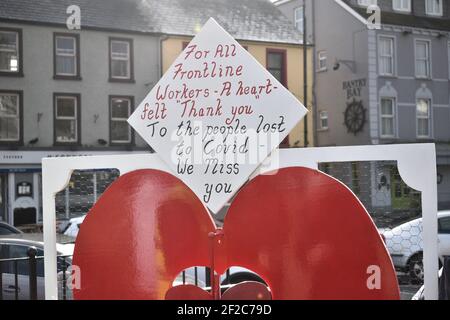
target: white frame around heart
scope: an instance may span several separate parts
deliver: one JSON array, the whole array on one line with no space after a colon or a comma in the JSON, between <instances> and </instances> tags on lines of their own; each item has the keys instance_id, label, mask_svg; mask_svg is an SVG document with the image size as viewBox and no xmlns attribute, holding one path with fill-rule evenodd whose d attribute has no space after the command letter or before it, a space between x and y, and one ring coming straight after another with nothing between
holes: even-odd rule
<instances>
[{"instance_id":1,"label":"white frame around heart","mask_svg":"<svg viewBox=\"0 0 450 320\"><path fill-rule=\"evenodd\" d=\"M422 204L424 256L425 282L425 299L430 300L438 300L438 284L437 185L436 153L434 144L409 144L402 145L361 146L296 149L285 149L277 151L264 163L259 172L254 175L264 174L280 168L293 167L306 167L318 170L319 163L330 162L390 161L396 161L400 175L405 183L412 188L421 192ZM58 299L56 256L56 227L55 194L66 187L74 170L114 168L118 169L121 175L140 169L156 169L170 173L169 169L156 154L144 154L142 155L125 155L59 158L46 158L42 160L44 244L45 288L45 296L49 301ZM271 165L270 158L278 160Z\"/></svg>"}]
</instances>

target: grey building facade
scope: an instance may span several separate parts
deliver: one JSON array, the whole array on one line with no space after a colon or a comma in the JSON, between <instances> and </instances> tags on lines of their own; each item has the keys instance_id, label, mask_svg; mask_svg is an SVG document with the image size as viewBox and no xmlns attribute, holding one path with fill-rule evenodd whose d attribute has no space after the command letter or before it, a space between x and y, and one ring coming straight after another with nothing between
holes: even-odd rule
<instances>
[{"instance_id":1,"label":"grey building facade","mask_svg":"<svg viewBox=\"0 0 450 320\"><path fill-rule=\"evenodd\" d=\"M73 31L60 27L0 22L0 39L5 40L3 46L17 52L19 57L17 68L13 67L15 58L1 61L3 73L0 73L0 98L2 110L1 142L0 177L2 188L2 207L0 216L4 220L17 225L21 222L33 223L29 215L36 213L36 222L42 219L40 211L40 163L42 157L51 156L90 155L129 152L147 152L149 146L139 137L134 135L126 120L133 110L136 103L140 102L159 78L159 36L88 30ZM114 55L121 59L114 61Z\"/></svg>"},{"instance_id":2,"label":"grey building facade","mask_svg":"<svg viewBox=\"0 0 450 320\"><path fill-rule=\"evenodd\" d=\"M200 26L212 16L240 40L263 42L297 43L301 36L275 7L265 0L216 0L206 3L202 0L48 0L44 1L26 0L0 0L0 220L18 226L42 222L41 177L41 161L43 157L61 157L77 155L90 155L151 152L150 148L139 136L135 135L126 120L161 77L164 43L172 36L194 36ZM119 174L113 167L101 171L74 172L67 188L56 195L57 218L68 218L87 213L97 198Z\"/></svg>"},{"instance_id":3,"label":"grey building facade","mask_svg":"<svg viewBox=\"0 0 450 320\"><path fill-rule=\"evenodd\" d=\"M81 1L51 1L45 5L32 1L1 1L0 8L0 219L17 226L42 222L41 187L41 158L46 157L60 157L76 155L92 155L136 152L147 153L150 147L139 137L134 135L126 120L136 106L160 78L160 34L142 26L147 22L140 22L138 12L131 6L114 1L109 2L116 7L107 7L105 3ZM79 181L96 191L104 188L100 180L111 178L106 172L81 174ZM81 29L70 29L66 23L72 12L67 13L67 8L74 3L81 7ZM61 214L73 204L64 193L59 198ZM71 185L71 197L77 197L80 203L88 198L75 186ZM125 21L125 17L132 20L134 24Z\"/></svg>"},{"instance_id":4,"label":"grey building facade","mask_svg":"<svg viewBox=\"0 0 450 320\"><path fill-rule=\"evenodd\" d=\"M316 118L316 141L319 146L330 146L434 142L437 146L439 208L450 209L450 11L450 2L441 0L317 0L310 3L307 12L312 12L308 18L313 23L312 36L315 47L315 86L317 111ZM391 165L368 168L370 181L365 184L372 190L368 200L373 207L401 207L403 194L402 188L395 188L396 181ZM303 5L302 0L277 1L279 9L289 17L293 7ZM366 23L375 11L368 10L368 5L377 5L381 16L380 24L374 28ZM383 186L391 186L391 191L379 186L381 177ZM350 180L354 172L347 172Z\"/></svg>"}]
</instances>

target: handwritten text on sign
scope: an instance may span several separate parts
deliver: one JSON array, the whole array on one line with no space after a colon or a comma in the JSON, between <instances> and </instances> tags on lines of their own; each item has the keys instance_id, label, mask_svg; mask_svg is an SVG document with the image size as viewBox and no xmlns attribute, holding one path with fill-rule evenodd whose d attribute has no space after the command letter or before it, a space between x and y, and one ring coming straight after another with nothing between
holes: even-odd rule
<instances>
[{"instance_id":1,"label":"handwritten text on sign","mask_svg":"<svg viewBox=\"0 0 450 320\"><path fill-rule=\"evenodd\" d=\"M166 162L176 175L190 187L203 202L216 214L223 206L246 181L252 173L279 144L305 114L306 110L291 93L287 90L223 29L211 18L199 33L185 49L132 115L128 121L136 130Z\"/></svg>"}]
</instances>

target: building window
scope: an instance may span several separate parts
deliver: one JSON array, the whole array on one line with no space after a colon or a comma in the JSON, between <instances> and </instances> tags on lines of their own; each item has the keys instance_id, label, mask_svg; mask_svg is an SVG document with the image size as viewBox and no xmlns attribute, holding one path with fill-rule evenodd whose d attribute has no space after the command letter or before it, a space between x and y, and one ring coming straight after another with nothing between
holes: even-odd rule
<instances>
[{"instance_id":1,"label":"building window","mask_svg":"<svg viewBox=\"0 0 450 320\"><path fill-rule=\"evenodd\" d=\"M110 144L132 144L132 133L131 128L127 121L131 115L133 107L133 97L114 97L110 97Z\"/></svg>"},{"instance_id":2,"label":"building window","mask_svg":"<svg viewBox=\"0 0 450 320\"><path fill-rule=\"evenodd\" d=\"M22 69L21 31L14 29L0 29L0 75L21 75Z\"/></svg>"},{"instance_id":3,"label":"building window","mask_svg":"<svg viewBox=\"0 0 450 320\"><path fill-rule=\"evenodd\" d=\"M326 71L327 69L327 52L325 51L322 51L318 52L318 70L321 71Z\"/></svg>"},{"instance_id":4,"label":"building window","mask_svg":"<svg viewBox=\"0 0 450 320\"><path fill-rule=\"evenodd\" d=\"M426 40L416 40L415 53L416 58L415 67L416 73L416 77L421 78L431 78L431 67L430 69L431 64L430 57L430 42Z\"/></svg>"},{"instance_id":5,"label":"building window","mask_svg":"<svg viewBox=\"0 0 450 320\"><path fill-rule=\"evenodd\" d=\"M411 12L411 0L393 0L393 9L397 11Z\"/></svg>"},{"instance_id":6,"label":"building window","mask_svg":"<svg viewBox=\"0 0 450 320\"><path fill-rule=\"evenodd\" d=\"M303 21L304 16L303 9L305 7L301 6L294 9L294 18L295 26L299 32L300 31L303 35L304 29L304 19Z\"/></svg>"},{"instance_id":7,"label":"building window","mask_svg":"<svg viewBox=\"0 0 450 320\"><path fill-rule=\"evenodd\" d=\"M381 101L381 108L380 112L381 118L381 136L384 137L394 137L395 135L395 99L393 98L382 98Z\"/></svg>"},{"instance_id":8,"label":"building window","mask_svg":"<svg viewBox=\"0 0 450 320\"><path fill-rule=\"evenodd\" d=\"M322 130L327 130L328 128L328 112L326 111L320 111L319 114L320 123L319 123L321 131Z\"/></svg>"},{"instance_id":9,"label":"building window","mask_svg":"<svg viewBox=\"0 0 450 320\"><path fill-rule=\"evenodd\" d=\"M21 129L22 112L21 108L22 104L22 92L0 92L0 143L19 143L21 140Z\"/></svg>"},{"instance_id":10,"label":"building window","mask_svg":"<svg viewBox=\"0 0 450 320\"><path fill-rule=\"evenodd\" d=\"M55 94L55 111L54 126L55 144L75 144L79 143L80 127L80 96L71 94Z\"/></svg>"},{"instance_id":11,"label":"building window","mask_svg":"<svg viewBox=\"0 0 450 320\"><path fill-rule=\"evenodd\" d=\"M287 68L286 63L286 50L267 49L267 69L282 85L286 87L287 82L286 73Z\"/></svg>"},{"instance_id":12,"label":"building window","mask_svg":"<svg viewBox=\"0 0 450 320\"><path fill-rule=\"evenodd\" d=\"M428 138L431 136L430 131L431 109L431 100L427 99L418 99L417 102L417 108L416 112L417 118L417 137L420 138Z\"/></svg>"},{"instance_id":13,"label":"building window","mask_svg":"<svg viewBox=\"0 0 450 320\"><path fill-rule=\"evenodd\" d=\"M377 0L358 0L358 4L362 6L364 6L377 5Z\"/></svg>"},{"instance_id":14,"label":"building window","mask_svg":"<svg viewBox=\"0 0 450 320\"><path fill-rule=\"evenodd\" d=\"M54 34L54 74L56 79L57 77L64 78L72 78L80 76L79 55L79 35L63 34Z\"/></svg>"},{"instance_id":15,"label":"building window","mask_svg":"<svg viewBox=\"0 0 450 320\"><path fill-rule=\"evenodd\" d=\"M114 39L110 38L110 81L133 81L133 45L132 40L128 39Z\"/></svg>"},{"instance_id":16,"label":"building window","mask_svg":"<svg viewBox=\"0 0 450 320\"><path fill-rule=\"evenodd\" d=\"M425 4L426 8L426 14L429 15L438 16L442 16L443 14L443 1L441 0L426 0Z\"/></svg>"},{"instance_id":17,"label":"building window","mask_svg":"<svg viewBox=\"0 0 450 320\"><path fill-rule=\"evenodd\" d=\"M379 41L379 71L380 75L389 76L394 76L394 38L384 36L380 36Z\"/></svg>"}]
</instances>

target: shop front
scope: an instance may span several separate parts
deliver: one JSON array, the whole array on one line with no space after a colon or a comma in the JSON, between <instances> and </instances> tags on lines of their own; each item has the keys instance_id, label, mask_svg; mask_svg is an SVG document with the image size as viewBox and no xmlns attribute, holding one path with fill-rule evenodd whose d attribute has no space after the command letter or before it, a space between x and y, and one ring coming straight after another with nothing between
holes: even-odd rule
<instances>
[{"instance_id":1,"label":"shop front","mask_svg":"<svg viewBox=\"0 0 450 320\"><path fill-rule=\"evenodd\" d=\"M105 151L7 151L0 152L0 220L25 230L28 231L36 231L42 223L42 186L41 163L42 158L51 157L60 157L81 156L102 155L121 154L125 152ZM57 195L57 198L68 204L68 209L74 203L78 203L80 206L85 204L85 199L90 197L83 194L81 196L77 194L81 188L77 188L72 192L73 186L70 184L65 192L63 191L61 195ZM99 173L91 174L90 182L85 184L85 189L93 189L96 198L103 190L99 183L91 183L91 178L99 179L103 176ZM100 186L97 192L96 185ZM88 174L82 174L83 178ZM90 188L90 183L94 186Z\"/></svg>"}]
</instances>

